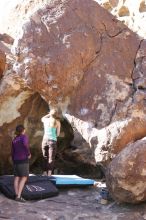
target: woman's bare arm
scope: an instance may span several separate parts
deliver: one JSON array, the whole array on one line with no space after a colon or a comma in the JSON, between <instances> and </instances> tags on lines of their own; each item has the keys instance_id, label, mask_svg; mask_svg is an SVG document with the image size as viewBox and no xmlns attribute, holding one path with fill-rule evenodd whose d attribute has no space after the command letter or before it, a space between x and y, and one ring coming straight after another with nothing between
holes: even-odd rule
<instances>
[{"instance_id":1,"label":"woman's bare arm","mask_svg":"<svg viewBox=\"0 0 146 220\"><path fill-rule=\"evenodd\" d=\"M60 134L61 125L60 121L57 121L57 128L56 126L57 130L57 138Z\"/></svg>"}]
</instances>

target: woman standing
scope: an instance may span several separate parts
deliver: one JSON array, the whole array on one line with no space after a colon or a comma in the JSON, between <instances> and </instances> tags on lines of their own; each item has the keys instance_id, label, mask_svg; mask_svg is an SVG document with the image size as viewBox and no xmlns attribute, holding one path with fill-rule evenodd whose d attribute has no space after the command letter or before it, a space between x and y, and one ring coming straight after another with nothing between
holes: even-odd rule
<instances>
[{"instance_id":1,"label":"woman standing","mask_svg":"<svg viewBox=\"0 0 146 220\"><path fill-rule=\"evenodd\" d=\"M44 134L42 144L42 151L44 159L44 171L43 175L48 175L49 177L52 173L54 167L54 163L56 154L57 142L57 137L59 136L60 132L60 121L56 119L57 111L58 110L52 109L49 114L45 115L41 120L43 122L44 126Z\"/></svg>"},{"instance_id":2,"label":"woman standing","mask_svg":"<svg viewBox=\"0 0 146 220\"><path fill-rule=\"evenodd\" d=\"M28 138L25 134L25 129L23 125L19 125L16 127L15 136L16 134L15 138L12 141L12 158L14 166L14 188L16 196L16 201L23 202L25 202L21 195L25 184L28 178L29 174L29 160L31 157L30 151L29 149Z\"/></svg>"}]
</instances>

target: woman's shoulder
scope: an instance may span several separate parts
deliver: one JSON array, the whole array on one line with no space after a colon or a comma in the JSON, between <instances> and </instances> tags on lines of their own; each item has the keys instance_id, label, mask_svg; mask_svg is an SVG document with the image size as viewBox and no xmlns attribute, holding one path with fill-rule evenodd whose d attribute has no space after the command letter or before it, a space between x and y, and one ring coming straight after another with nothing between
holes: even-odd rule
<instances>
[{"instance_id":1,"label":"woman's shoulder","mask_svg":"<svg viewBox=\"0 0 146 220\"><path fill-rule=\"evenodd\" d=\"M17 135L12 139L12 143L13 141L14 143L18 141L20 141L28 138L27 137L25 134L20 134L22 135Z\"/></svg>"},{"instance_id":2,"label":"woman's shoulder","mask_svg":"<svg viewBox=\"0 0 146 220\"><path fill-rule=\"evenodd\" d=\"M28 139L28 136L26 134L22 134L21 133L20 138L24 139Z\"/></svg>"}]
</instances>

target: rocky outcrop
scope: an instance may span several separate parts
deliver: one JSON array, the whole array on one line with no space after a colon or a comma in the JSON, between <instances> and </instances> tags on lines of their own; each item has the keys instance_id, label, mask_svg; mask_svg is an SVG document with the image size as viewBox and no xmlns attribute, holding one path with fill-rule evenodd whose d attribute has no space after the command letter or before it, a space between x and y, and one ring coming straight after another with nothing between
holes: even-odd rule
<instances>
[{"instance_id":1,"label":"rocky outcrop","mask_svg":"<svg viewBox=\"0 0 146 220\"><path fill-rule=\"evenodd\" d=\"M145 140L140 140L135 142L135 143L130 144L116 156L110 164L107 171L106 176L106 178L107 184L113 198L118 201L123 202L134 203L138 203L146 200L146 169L145 165L146 149L146 140L144 139Z\"/></svg>"}]
</instances>

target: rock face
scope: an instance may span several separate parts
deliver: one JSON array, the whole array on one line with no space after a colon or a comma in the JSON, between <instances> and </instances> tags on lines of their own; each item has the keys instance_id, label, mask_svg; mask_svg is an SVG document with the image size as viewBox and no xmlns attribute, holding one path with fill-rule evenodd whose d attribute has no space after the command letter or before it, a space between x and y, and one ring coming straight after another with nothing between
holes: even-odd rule
<instances>
[{"instance_id":1,"label":"rock face","mask_svg":"<svg viewBox=\"0 0 146 220\"><path fill-rule=\"evenodd\" d=\"M146 140L144 139L145 140L140 140L136 142L129 145L116 156L112 161L109 166L107 170L106 177L107 184L114 199L121 202L136 203L138 203L146 200L146 188L145 184L146 180L146 169L145 165L146 149Z\"/></svg>"},{"instance_id":2,"label":"rock face","mask_svg":"<svg viewBox=\"0 0 146 220\"><path fill-rule=\"evenodd\" d=\"M96 0L97 2L107 10L118 18L118 20L119 20L125 23L129 28L135 32L136 32L141 36L145 38L146 36L146 29L145 25L146 17L146 4L145 0L139 0L135 1L129 0L107 0Z\"/></svg>"},{"instance_id":3,"label":"rock face","mask_svg":"<svg viewBox=\"0 0 146 220\"><path fill-rule=\"evenodd\" d=\"M108 125L116 115L118 108L124 108L119 118L124 118L127 114L128 108L132 103L133 93L136 91L132 88L134 84L132 76L134 66L134 62L140 43L140 41L136 35L126 28L122 23L118 22L95 2L87 0L83 1L74 0L76 1L56 1L52 2L49 8L45 6L36 11L29 16L24 24L20 33L15 41L13 49L14 53L18 56L18 61L14 65L14 71L25 80L27 86L40 94L51 105L57 104L64 110L69 107L69 112L79 118L88 121L93 122L94 126L102 127Z\"/></svg>"}]
</instances>

